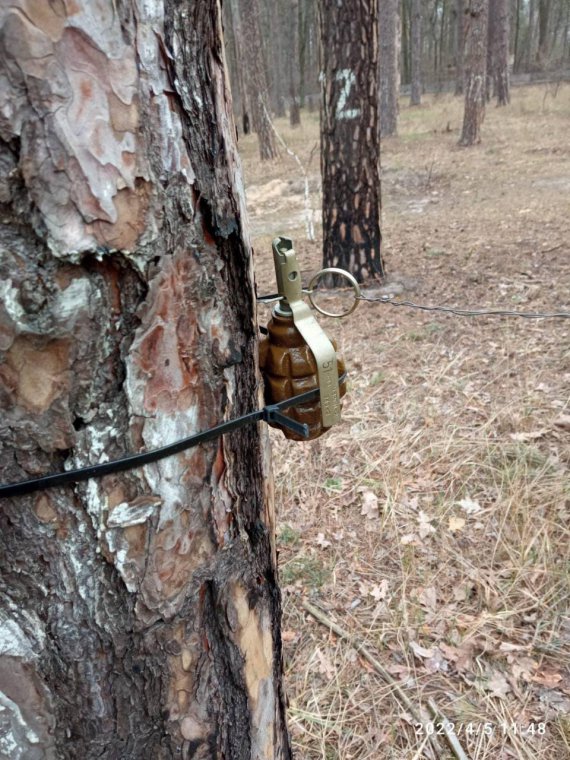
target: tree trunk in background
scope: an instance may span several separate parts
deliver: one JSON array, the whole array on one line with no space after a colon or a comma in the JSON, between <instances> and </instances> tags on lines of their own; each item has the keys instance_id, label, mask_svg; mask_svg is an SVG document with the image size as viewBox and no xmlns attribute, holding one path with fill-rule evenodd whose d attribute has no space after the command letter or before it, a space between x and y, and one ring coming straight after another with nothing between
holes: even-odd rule
<instances>
[{"instance_id":1,"label":"tree trunk in background","mask_svg":"<svg viewBox=\"0 0 570 760\"><path fill-rule=\"evenodd\" d=\"M528 26L525 41L525 48L524 59L527 70L531 68L531 64L535 64L535 48L536 26L537 13L536 4L536 0L531 0L528 4Z\"/></svg>"},{"instance_id":2,"label":"tree trunk in background","mask_svg":"<svg viewBox=\"0 0 570 760\"><path fill-rule=\"evenodd\" d=\"M537 58L538 62L542 67L546 67L548 63L550 43L548 34L549 28L549 21L551 6L551 0L539 0L538 7L538 43Z\"/></svg>"},{"instance_id":3,"label":"tree trunk in background","mask_svg":"<svg viewBox=\"0 0 570 760\"><path fill-rule=\"evenodd\" d=\"M402 0L401 7L401 48L402 52L401 59L401 83L406 84L411 84L411 37L412 33L411 28L411 0Z\"/></svg>"},{"instance_id":4,"label":"tree trunk in background","mask_svg":"<svg viewBox=\"0 0 570 760\"><path fill-rule=\"evenodd\" d=\"M509 50L510 29L509 28L509 0L490 0L496 5L495 16L496 27L495 36L494 64L495 68L495 79L497 99L497 105L502 106L509 104L510 100Z\"/></svg>"},{"instance_id":5,"label":"tree trunk in background","mask_svg":"<svg viewBox=\"0 0 570 760\"><path fill-rule=\"evenodd\" d=\"M289 13L290 20L289 25L289 31L287 49L289 61L288 62L289 67L290 125L293 127L299 125L301 121L300 116L300 109L297 82L297 69L299 62L299 5L298 0L291 0L290 4Z\"/></svg>"},{"instance_id":6,"label":"tree trunk in background","mask_svg":"<svg viewBox=\"0 0 570 760\"><path fill-rule=\"evenodd\" d=\"M487 57L486 64L486 86L485 88L486 102L490 101L491 97L495 95L496 91L495 82L495 62L496 58L495 54L496 36L497 17L496 13L497 9L496 4L496 0L487 0L488 6L487 37L487 44L486 53Z\"/></svg>"},{"instance_id":7,"label":"tree trunk in background","mask_svg":"<svg viewBox=\"0 0 570 760\"><path fill-rule=\"evenodd\" d=\"M263 57L258 0L241 0L239 4L244 55L246 85L249 93L252 125L258 137L260 156L261 161L274 159L278 154L276 146L274 133L270 122L267 78Z\"/></svg>"},{"instance_id":8,"label":"tree trunk in background","mask_svg":"<svg viewBox=\"0 0 570 760\"><path fill-rule=\"evenodd\" d=\"M319 11L322 95L321 132L321 159L323 194L323 265L347 268L359 281L383 274L380 227L380 154L378 113L377 4L361 0L340 4L335 0L320 0Z\"/></svg>"},{"instance_id":9,"label":"tree trunk in background","mask_svg":"<svg viewBox=\"0 0 570 760\"><path fill-rule=\"evenodd\" d=\"M484 119L485 109L485 87L486 71L488 0L466 0L466 9L467 21L465 31L465 99L463 126L459 144L463 146L469 146L479 142L481 138L481 127Z\"/></svg>"},{"instance_id":10,"label":"tree trunk in background","mask_svg":"<svg viewBox=\"0 0 570 760\"><path fill-rule=\"evenodd\" d=\"M563 38L564 39L562 57L563 65L570 62L570 2L567 7Z\"/></svg>"},{"instance_id":11,"label":"tree trunk in background","mask_svg":"<svg viewBox=\"0 0 570 760\"><path fill-rule=\"evenodd\" d=\"M462 95L464 90L465 66L464 58L465 38L465 26L466 22L465 7L465 0L456 0L455 5L457 18L455 56L456 68L455 91L455 95Z\"/></svg>"},{"instance_id":12,"label":"tree trunk in background","mask_svg":"<svg viewBox=\"0 0 570 760\"><path fill-rule=\"evenodd\" d=\"M0 196L2 200L0 340L0 483L120 457L124 452L159 446L259 407L251 257L244 197L225 70L219 1L186 4L172 0L116 3L79 1L65 5L14 1L0 11L4 89L9 99L0 124ZM290 759L281 681L280 599L276 579L273 508L267 476L267 437L251 425L224 438L136 470L0 502L0 755L8 760L164 760L168 758Z\"/></svg>"},{"instance_id":13,"label":"tree trunk in background","mask_svg":"<svg viewBox=\"0 0 570 760\"><path fill-rule=\"evenodd\" d=\"M308 42L308 17L307 0L299 0L298 7L298 21L299 29L298 33L299 39L299 95L300 107L304 107L305 103L306 87L306 65Z\"/></svg>"},{"instance_id":14,"label":"tree trunk in background","mask_svg":"<svg viewBox=\"0 0 570 760\"><path fill-rule=\"evenodd\" d=\"M289 3L282 0L262 0L266 19L265 30L261 37L266 76L268 77L273 111L276 117L282 118L286 116L285 82L282 75L284 70L288 65L289 53L289 40L284 31L288 29L289 21ZM284 44L287 49L283 50Z\"/></svg>"},{"instance_id":15,"label":"tree trunk in background","mask_svg":"<svg viewBox=\"0 0 570 760\"><path fill-rule=\"evenodd\" d=\"M249 134L251 128L250 115L251 110L250 103L250 94L248 90L248 83L247 79L244 75L244 62L245 58L244 49L244 44L239 4L239 0L230 0L227 4L229 11L228 15L229 19L232 24L232 35L235 47L235 54L236 68L234 75L237 80L240 94L241 118L241 127L244 135Z\"/></svg>"},{"instance_id":16,"label":"tree trunk in background","mask_svg":"<svg viewBox=\"0 0 570 760\"><path fill-rule=\"evenodd\" d=\"M520 32L521 0L516 0L515 13L514 45L514 63L513 68L514 72L518 72L520 65Z\"/></svg>"},{"instance_id":17,"label":"tree trunk in background","mask_svg":"<svg viewBox=\"0 0 570 760\"><path fill-rule=\"evenodd\" d=\"M412 0L411 17L411 105L421 105L421 99L422 89L421 80L422 46L421 26L422 22L421 5L421 0Z\"/></svg>"},{"instance_id":18,"label":"tree trunk in background","mask_svg":"<svg viewBox=\"0 0 570 760\"><path fill-rule=\"evenodd\" d=\"M399 27L398 0L380 0L379 4L379 67L380 89L380 129L382 137L395 135L397 130L399 76L399 46L398 35ZM371 23L370 19L365 23Z\"/></svg>"},{"instance_id":19,"label":"tree trunk in background","mask_svg":"<svg viewBox=\"0 0 570 760\"><path fill-rule=\"evenodd\" d=\"M445 0L442 2L439 27L439 36L437 48L438 52L437 63L438 79L441 85L446 77L446 72L443 63L443 56L445 48L445 30L447 18L446 17L446 3Z\"/></svg>"}]
</instances>

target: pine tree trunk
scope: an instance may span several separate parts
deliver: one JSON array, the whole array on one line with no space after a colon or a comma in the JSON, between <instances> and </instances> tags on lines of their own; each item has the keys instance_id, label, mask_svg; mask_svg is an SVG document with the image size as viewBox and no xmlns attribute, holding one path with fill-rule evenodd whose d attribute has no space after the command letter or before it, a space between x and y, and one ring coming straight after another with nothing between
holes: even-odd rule
<instances>
[{"instance_id":1,"label":"pine tree trunk","mask_svg":"<svg viewBox=\"0 0 570 760\"><path fill-rule=\"evenodd\" d=\"M262 32L262 41L264 49L264 67L270 80L271 100L275 117L282 118L286 116L285 99L285 85L282 74L286 68L289 55L288 40L283 31L287 28L288 14L287 3L283 9L280 0L263 0L264 10L267 19L268 33L264 36ZM283 50L284 45L288 50Z\"/></svg>"},{"instance_id":2,"label":"pine tree trunk","mask_svg":"<svg viewBox=\"0 0 570 760\"><path fill-rule=\"evenodd\" d=\"M263 59L258 0L240 0L240 12L244 45L247 86L250 97L250 104L253 130L257 133L259 145L260 157L261 161L275 159L278 154L273 130L270 122L267 78Z\"/></svg>"},{"instance_id":3,"label":"pine tree trunk","mask_svg":"<svg viewBox=\"0 0 570 760\"><path fill-rule=\"evenodd\" d=\"M232 30L232 35L235 47L236 67L235 75L237 79L239 88L241 112L241 127L244 135L250 134L251 126L250 118L251 108L250 106L251 98L248 88L248 83L247 78L244 73L245 67L244 62L245 58L241 19L239 4L238 0L229 0L227 6L229 10L228 15L233 27Z\"/></svg>"},{"instance_id":4,"label":"pine tree trunk","mask_svg":"<svg viewBox=\"0 0 570 760\"><path fill-rule=\"evenodd\" d=\"M509 53L509 0L490 0L496 4L495 18L496 22L495 43L495 76L497 100L497 105L502 106L508 105L510 101Z\"/></svg>"},{"instance_id":5,"label":"pine tree trunk","mask_svg":"<svg viewBox=\"0 0 570 760\"><path fill-rule=\"evenodd\" d=\"M157 447L258 407L257 350L248 230L225 71L219 1L186 4L172 0L116 3L81 0L66 5L15 0L0 12L7 103L0 126L0 194L4 224L0 230L0 406L0 483L116 458L125 452ZM0 755L8 760L158 760L169 759L282 760L290 758L281 681L280 603L276 574L266 434L252 426L153 465L77 485L0 501Z\"/></svg>"},{"instance_id":6,"label":"pine tree trunk","mask_svg":"<svg viewBox=\"0 0 570 760\"><path fill-rule=\"evenodd\" d=\"M481 141L481 128L485 113L485 93L486 71L488 0L466 0L467 22L465 32L465 100L463 126L459 144L463 146L469 146Z\"/></svg>"},{"instance_id":7,"label":"pine tree trunk","mask_svg":"<svg viewBox=\"0 0 570 760\"><path fill-rule=\"evenodd\" d=\"M360 281L383 274L380 227L380 174L379 155L377 27L376 4L360 0L356 2L338 4L336 0L320 0L319 11L322 95L321 132L321 158L323 193L323 227L324 265L346 268ZM355 35L353 29L359 29L359 34Z\"/></svg>"},{"instance_id":8,"label":"pine tree trunk","mask_svg":"<svg viewBox=\"0 0 570 760\"><path fill-rule=\"evenodd\" d=\"M411 48L411 105L421 105L421 90L422 92L421 79L422 47L422 25L421 0L412 0L411 17L411 35L412 39Z\"/></svg>"},{"instance_id":9,"label":"pine tree trunk","mask_svg":"<svg viewBox=\"0 0 570 760\"><path fill-rule=\"evenodd\" d=\"M539 0L538 5L538 39L537 60L539 64L543 68L547 66L550 49L549 28L549 22L551 6L551 0Z\"/></svg>"},{"instance_id":10,"label":"pine tree trunk","mask_svg":"<svg viewBox=\"0 0 570 760\"><path fill-rule=\"evenodd\" d=\"M398 0L382 0L379 4L379 41L380 111L380 129L382 137L395 135L397 130L399 76L399 46L398 33L399 29ZM371 23L370 18L367 23Z\"/></svg>"},{"instance_id":11,"label":"pine tree trunk","mask_svg":"<svg viewBox=\"0 0 570 760\"><path fill-rule=\"evenodd\" d=\"M298 7L298 28L299 50L298 66L299 68L299 100L301 109L305 106L306 86L306 67L308 48L308 30L309 26L308 19L309 11L307 5L307 0L299 0Z\"/></svg>"},{"instance_id":12,"label":"pine tree trunk","mask_svg":"<svg viewBox=\"0 0 570 760\"><path fill-rule=\"evenodd\" d=\"M289 11L290 18L288 42L289 88L290 104L289 108L290 126L295 127L301 123L300 114L300 108L297 81L298 78L297 69L299 61L299 15L298 0L291 0Z\"/></svg>"},{"instance_id":13,"label":"pine tree trunk","mask_svg":"<svg viewBox=\"0 0 570 760\"><path fill-rule=\"evenodd\" d=\"M455 4L457 17L455 58L456 64L455 95L461 95L464 91L465 65L464 57L465 49L465 26L466 22L465 5L465 0L456 0Z\"/></svg>"},{"instance_id":14,"label":"pine tree trunk","mask_svg":"<svg viewBox=\"0 0 570 760\"><path fill-rule=\"evenodd\" d=\"M487 0L488 6L487 35L487 39L486 54L487 58L486 63L486 75L485 79L486 83L485 92L486 100L487 104L495 93L495 51L496 29L496 0Z\"/></svg>"},{"instance_id":15,"label":"pine tree trunk","mask_svg":"<svg viewBox=\"0 0 570 760\"><path fill-rule=\"evenodd\" d=\"M524 58L526 70L529 70L534 63L538 54L535 48L537 20L537 0L530 0L528 4L528 27L525 40L525 47Z\"/></svg>"},{"instance_id":16,"label":"pine tree trunk","mask_svg":"<svg viewBox=\"0 0 570 760\"><path fill-rule=\"evenodd\" d=\"M521 0L516 0L515 13L514 45L514 62L513 69L515 73L518 73L521 61L520 46L520 27L521 5Z\"/></svg>"}]
</instances>

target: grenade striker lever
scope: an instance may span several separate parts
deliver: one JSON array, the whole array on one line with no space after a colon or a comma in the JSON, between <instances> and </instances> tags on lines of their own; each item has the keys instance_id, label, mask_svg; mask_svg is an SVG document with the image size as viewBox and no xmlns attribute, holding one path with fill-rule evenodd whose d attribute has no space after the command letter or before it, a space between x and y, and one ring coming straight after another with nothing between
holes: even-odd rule
<instances>
[{"instance_id":1,"label":"grenade striker lever","mask_svg":"<svg viewBox=\"0 0 570 760\"><path fill-rule=\"evenodd\" d=\"M273 254L278 290L282 299L275 308L275 313L284 316L292 316L295 326L306 342L314 356L317 368L323 427L328 428L340 421L340 398L337 360L335 348L314 317L309 307L303 300L301 277L291 238L279 237L273 240Z\"/></svg>"}]
</instances>

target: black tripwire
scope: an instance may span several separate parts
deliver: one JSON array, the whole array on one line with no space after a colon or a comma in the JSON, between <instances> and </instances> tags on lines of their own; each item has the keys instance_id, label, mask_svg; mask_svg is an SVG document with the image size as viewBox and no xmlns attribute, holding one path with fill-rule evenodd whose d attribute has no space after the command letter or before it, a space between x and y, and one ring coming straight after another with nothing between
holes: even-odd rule
<instances>
[{"instance_id":1,"label":"black tripwire","mask_svg":"<svg viewBox=\"0 0 570 760\"><path fill-rule=\"evenodd\" d=\"M302 404L317 398L320 392L318 388L274 404L268 405L257 411L251 412L238 418L222 423L212 428L154 450L126 456L120 459L59 473L52 474L11 484L0 485L0 498L15 497L54 487L81 482L93 478L137 468L171 456L231 432L246 425L262 421L287 427L306 439L310 433L307 425L293 420L282 413L285 409ZM346 380L346 372L339 379L339 384Z\"/></svg>"}]
</instances>

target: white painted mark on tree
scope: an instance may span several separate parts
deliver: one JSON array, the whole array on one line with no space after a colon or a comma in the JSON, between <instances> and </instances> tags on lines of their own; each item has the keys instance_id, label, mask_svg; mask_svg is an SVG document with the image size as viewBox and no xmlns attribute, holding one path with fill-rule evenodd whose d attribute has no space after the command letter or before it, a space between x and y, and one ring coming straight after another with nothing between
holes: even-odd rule
<instances>
[{"instance_id":1,"label":"white painted mark on tree","mask_svg":"<svg viewBox=\"0 0 570 760\"><path fill-rule=\"evenodd\" d=\"M344 81L340 94L336 110L336 120L347 120L356 118L360 115L361 110L357 108L346 109L346 104L352 87L356 81L356 77L353 71L349 69L342 69L336 72L336 81Z\"/></svg>"}]
</instances>

